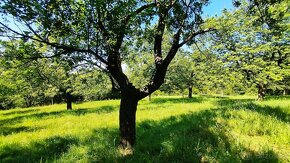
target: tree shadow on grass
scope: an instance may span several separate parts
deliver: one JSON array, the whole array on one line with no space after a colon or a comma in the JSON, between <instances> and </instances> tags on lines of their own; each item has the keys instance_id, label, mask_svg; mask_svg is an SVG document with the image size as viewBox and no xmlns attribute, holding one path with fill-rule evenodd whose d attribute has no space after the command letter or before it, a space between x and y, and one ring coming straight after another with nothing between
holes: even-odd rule
<instances>
[{"instance_id":1,"label":"tree shadow on grass","mask_svg":"<svg viewBox=\"0 0 290 163\"><path fill-rule=\"evenodd\" d=\"M233 109L240 109L244 108L249 109L254 106L253 99L231 99L223 98L218 102L219 108L197 112L190 114L172 117L158 121L144 121L137 124L137 143L133 155L125 156L117 155L115 147L118 142L118 129L108 129L96 130L94 135L90 140L89 138L87 144L89 147L89 160L92 162L174 162L280 162L278 155L273 151L266 147L262 150L258 151L252 151L249 147L236 142L240 141L228 132L228 126L218 123L216 119L219 118L229 119L228 112L226 111ZM172 100L170 97L169 99L157 101L161 104Z\"/></svg>"},{"instance_id":2,"label":"tree shadow on grass","mask_svg":"<svg viewBox=\"0 0 290 163\"><path fill-rule=\"evenodd\" d=\"M29 132L37 130L35 129L37 128L32 128L23 126L17 127L8 127L4 126L6 127L0 127L0 135L6 136L11 134L15 134L21 132Z\"/></svg>"},{"instance_id":3,"label":"tree shadow on grass","mask_svg":"<svg viewBox=\"0 0 290 163\"><path fill-rule=\"evenodd\" d=\"M12 111L7 113L3 113L2 115L6 116L16 114L24 114L34 112L39 111L39 109L24 109L22 110L18 110L16 111L12 110Z\"/></svg>"},{"instance_id":4,"label":"tree shadow on grass","mask_svg":"<svg viewBox=\"0 0 290 163\"><path fill-rule=\"evenodd\" d=\"M46 139L42 141L34 142L26 146L21 145L17 144L6 146L0 148L0 162L6 163L11 162L43 162L41 161L48 162L46 161L51 162L60 156L67 151L68 151L69 147L74 144L78 144L78 140L76 138L68 137L62 137L56 136L58 137L54 137Z\"/></svg>"},{"instance_id":5,"label":"tree shadow on grass","mask_svg":"<svg viewBox=\"0 0 290 163\"><path fill-rule=\"evenodd\" d=\"M86 156L87 157L89 158L89 162L119 162L118 151L117 147L119 142L119 130L116 128L104 128L102 129L98 129L94 130L91 136L83 142L82 146L83 145L88 147L88 152Z\"/></svg>"},{"instance_id":6,"label":"tree shadow on grass","mask_svg":"<svg viewBox=\"0 0 290 163\"><path fill-rule=\"evenodd\" d=\"M137 144L135 147L133 155L123 156L117 153L116 146L119 140L118 133L118 129L107 129L95 130L95 132L91 138L87 140L86 144L89 148L89 161L92 162L136 162L278 162L279 160L277 155L270 149L263 151L256 152L246 147L236 143L236 138L227 134L227 127L221 125L216 122L216 117L223 117L224 109L219 109L215 110L208 110L190 114L173 117L158 121L147 120L137 124Z\"/></svg>"},{"instance_id":7,"label":"tree shadow on grass","mask_svg":"<svg viewBox=\"0 0 290 163\"><path fill-rule=\"evenodd\" d=\"M227 126L224 126L216 121L217 117L227 118L226 114L227 109L223 108L219 109L215 109L202 111L184 115L172 117L157 121L144 121L137 124L137 143L133 155L125 156L121 156L118 152L117 148L119 137L119 133L117 128L106 128L94 130L92 135L81 141L75 138L69 137L55 137L47 139L43 141L35 142L28 146L11 145L0 148L0 159L3 162L28 162L47 161L49 162L56 161L63 155L73 155L73 159L78 156L68 152L71 145L75 147L86 147L87 151L84 155L80 155L80 158L85 157L90 162L279 162L278 156L273 151L268 149L264 151L257 152L253 151L246 147L236 143L236 138L227 134Z\"/></svg>"},{"instance_id":8,"label":"tree shadow on grass","mask_svg":"<svg viewBox=\"0 0 290 163\"><path fill-rule=\"evenodd\" d=\"M59 111L47 112L35 113L26 115L22 115L11 118L0 120L0 128L1 130L1 126L9 125L19 123L24 119L40 119L54 117L60 117L66 115L70 115L79 116L91 113L102 114L109 113L114 111L118 108L117 107L109 106L101 106L103 107L89 108L88 110L88 108L69 110L63 110Z\"/></svg>"},{"instance_id":9,"label":"tree shadow on grass","mask_svg":"<svg viewBox=\"0 0 290 163\"><path fill-rule=\"evenodd\" d=\"M217 105L218 105L222 108L242 109L246 109L257 112L260 114L267 116L271 116L276 118L279 120L286 122L290 122L290 115L284 110L280 107L274 107L266 105L262 106L254 103L254 99L228 99L224 100L221 100L217 101Z\"/></svg>"},{"instance_id":10,"label":"tree shadow on grass","mask_svg":"<svg viewBox=\"0 0 290 163\"><path fill-rule=\"evenodd\" d=\"M289 114L284 110L280 107L274 107L266 105L263 106L255 104L256 103L249 103L244 105L244 108L247 109L258 112L260 114L267 116L271 116L276 118L281 121L286 122L290 122L290 114Z\"/></svg>"},{"instance_id":11,"label":"tree shadow on grass","mask_svg":"<svg viewBox=\"0 0 290 163\"><path fill-rule=\"evenodd\" d=\"M142 155L147 155L155 157L157 162L164 160L171 162L202 162L206 161L213 162L218 161L216 162L257 161L262 161L265 157L267 155L271 154L271 157L266 158L270 162L277 160L277 157L273 151L269 150L262 153L257 153L240 145L238 147L234 142L235 138L226 134L226 127L220 125L216 122L215 117L224 116L224 109L219 110L208 110L186 115L182 115L177 117L173 117L160 121L145 121L139 124L138 125L138 142L135 153L131 159L136 159L142 162ZM243 153L247 153L246 157L242 156Z\"/></svg>"}]
</instances>

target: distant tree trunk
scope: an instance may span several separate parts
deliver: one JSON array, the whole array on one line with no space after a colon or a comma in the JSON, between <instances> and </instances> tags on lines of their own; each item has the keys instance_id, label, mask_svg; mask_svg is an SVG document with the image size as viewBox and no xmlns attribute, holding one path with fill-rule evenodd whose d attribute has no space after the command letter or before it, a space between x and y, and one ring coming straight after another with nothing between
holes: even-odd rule
<instances>
[{"instance_id":1,"label":"distant tree trunk","mask_svg":"<svg viewBox=\"0 0 290 163\"><path fill-rule=\"evenodd\" d=\"M261 101L264 100L266 92L266 86L263 84L258 84L258 96L257 100Z\"/></svg>"},{"instance_id":2,"label":"distant tree trunk","mask_svg":"<svg viewBox=\"0 0 290 163\"><path fill-rule=\"evenodd\" d=\"M149 97L149 101L151 101L151 94L147 97Z\"/></svg>"},{"instance_id":3,"label":"distant tree trunk","mask_svg":"<svg viewBox=\"0 0 290 163\"><path fill-rule=\"evenodd\" d=\"M122 92L121 99L120 109L119 116L119 120L120 138L121 136L120 145L124 148L129 148L133 147L135 143L136 131L136 115L138 100L136 97L136 95L130 94L123 94Z\"/></svg>"},{"instance_id":4,"label":"distant tree trunk","mask_svg":"<svg viewBox=\"0 0 290 163\"><path fill-rule=\"evenodd\" d=\"M51 102L52 106L54 103L54 97L52 97Z\"/></svg>"},{"instance_id":5,"label":"distant tree trunk","mask_svg":"<svg viewBox=\"0 0 290 163\"><path fill-rule=\"evenodd\" d=\"M66 100L67 106L67 110L72 110L72 96L70 92L66 92Z\"/></svg>"},{"instance_id":6,"label":"distant tree trunk","mask_svg":"<svg viewBox=\"0 0 290 163\"><path fill-rule=\"evenodd\" d=\"M283 92L283 96L286 96L286 89L284 89Z\"/></svg>"},{"instance_id":7,"label":"distant tree trunk","mask_svg":"<svg viewBox=\"0 0 290 163\"><path fill-rule=\"evenodd\" d=\"M192 98L192 87L189 83L188 88L188 98Z\"/></svg>"}]
</instances>

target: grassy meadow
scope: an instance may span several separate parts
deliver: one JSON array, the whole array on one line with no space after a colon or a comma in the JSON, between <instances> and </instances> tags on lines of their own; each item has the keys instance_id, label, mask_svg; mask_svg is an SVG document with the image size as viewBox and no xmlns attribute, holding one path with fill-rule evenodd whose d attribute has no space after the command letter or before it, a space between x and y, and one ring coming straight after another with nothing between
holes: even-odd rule
<instances>
[{"instance_id":1,"label":"grassy meadow","mask_svg":"<svg viewBox=\"0 0 290 163\"><path fill-rule=\"evenodd\" d=\"M226 96L222 97L210 96L196 96L191 99L176 97L153 97L151 102L145 99L139 102L137 114L137 144L132 155L122 156L117 147L119 138L118 133L118 114L119 100L96 101L73 105L73 110L67 112L65 104L40 107L23 108L0 111L0 162L119 162L245 162L290 162L290 97L269 97L263 102L255 101L255 97L243 96Z\"/></svg>"}]
</instances>

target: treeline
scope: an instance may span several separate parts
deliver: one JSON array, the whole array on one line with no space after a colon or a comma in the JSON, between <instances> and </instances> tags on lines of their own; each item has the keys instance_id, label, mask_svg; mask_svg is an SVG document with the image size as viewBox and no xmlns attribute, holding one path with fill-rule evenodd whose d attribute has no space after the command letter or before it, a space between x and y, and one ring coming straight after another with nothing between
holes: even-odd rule
<instances>
[{"instance_id":1,"label":"treeline","mask_svg":"<svg viewBox=\"0 0 290 163\"><path fill-rule=\"evenodd\" d=\"M0 61L1 66L0 67L0 109L7 109L17 107L27 107L39 105L43 105L67 102L67 109L72 109L72 102L76 102L115 98L118 98L118 93L114 90L119 89L111 83L114 83L113 79L108 76L106 72L91 66L83 66L83 64L75 64L73 60L69 61L65 58L58 57L52 58L31 58L27 57L32 54L37 55L42 52L41 47L22 40L16 40L2 42L2 46L5 50Z\"/></svg>"}]
</instances>

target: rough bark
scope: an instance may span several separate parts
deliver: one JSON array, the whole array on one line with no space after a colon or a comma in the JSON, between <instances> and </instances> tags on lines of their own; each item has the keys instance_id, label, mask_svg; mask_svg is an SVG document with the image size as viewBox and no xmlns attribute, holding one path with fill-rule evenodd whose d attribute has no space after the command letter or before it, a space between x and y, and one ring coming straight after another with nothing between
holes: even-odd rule
<instances>
[{"instance_id":1,"label":"rough bark","mask_svg":"<svg viewBox=\"0 0 290 163\"><path fill-rule=\"evenodd\" d=\"M67 110L72 110L72 96L70 92L68 92L67 91L66 96Z\"/></svg>"},{"instance_id":2,"label":"rough bark","mask_svg":"<svg viewBox=\"0 0 290 163\"><path fill-rule=\"evenodd\" d=\"M120 141L120 147L124 149L128 148L132 148L134 146L136 137L136 114L138 101L140 100L140 91L135 88L124 73L123 73L121 65L121 61L119 53L118 53L116 49L114 52L109 55L108 61L112 64L107 67L109 71L112 76L117 82L121 91L121 99L119 115L119 119Z\"/></svg>"},{"instance_id":3,"label":"rough bark","mask_svg":"<svg viewBox=\"0 0 290 163\"><path fill-rule=\"evenodd\" d=\"M122 93L120 108L119 116L119 120L120 140L120 146L123 148L131 148L134 146L136 137L136 115L138 100L134 94L132 94Z\"/></svg>"}]
</instances>

